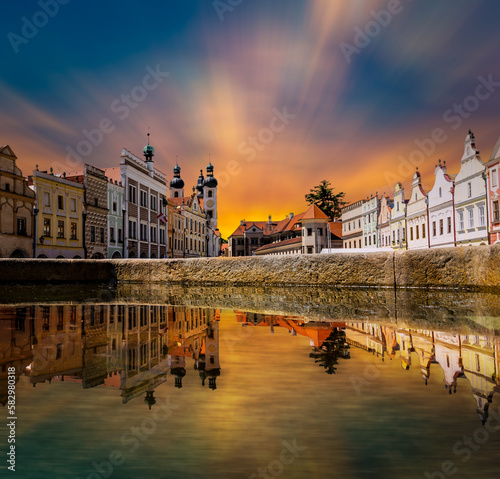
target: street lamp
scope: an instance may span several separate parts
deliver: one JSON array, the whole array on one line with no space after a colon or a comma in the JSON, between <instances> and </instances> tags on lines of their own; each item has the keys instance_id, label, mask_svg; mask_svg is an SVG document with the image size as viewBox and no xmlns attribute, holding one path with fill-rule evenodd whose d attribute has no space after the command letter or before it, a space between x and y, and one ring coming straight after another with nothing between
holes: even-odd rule
<instances>
[{"instance_id":1,"label":"street lamp","mask_svg":"<svg viewBox=\"0 0 500 479\"><path fill-rule=\"evenodd\" d=\"M33 225L33 258L36 258L36 254L37 236L37 216L39 212L39 208L34 208L33 211L34 216Z\"/></svg>"}]
</instances>

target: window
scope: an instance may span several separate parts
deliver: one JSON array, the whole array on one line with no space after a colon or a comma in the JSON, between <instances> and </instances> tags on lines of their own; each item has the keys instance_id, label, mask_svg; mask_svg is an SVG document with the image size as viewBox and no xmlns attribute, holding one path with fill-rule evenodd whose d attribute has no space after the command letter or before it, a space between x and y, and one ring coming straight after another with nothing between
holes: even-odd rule
<instances>
[{"instance_id":1,"label":"window","mask_svg":"<svg viewBox=\"0 0 500 479\"><path fill-rule=\"evenodd\" d=\"M157 229L155 227L151 227L150 230L150 234L151 236L150 241L154 243L158 242L157 241Z\"/></svg>"},{"instance_id":2,"label":"window","mask_svg":"<svg viewBox=\"0 0 500 479\"><path fill-rule=\"evenodd\" d=\"M18 217L17 220L17 234L20 235L24 236L27 235L26 224L26 218L20 217Z\"/></svg>"},{"instance_id":3,"label":"window","mask_svg":"<svg viewBox=\"0 0 500 479\"><path fill-rule=\"evenodd\" d=\"M157 197L153 195L151 195L150 199L151 209L155 211L157 210Z\"/></svg>"},{"instance_id":4,"label":"window","mask_svg":"<svg viewBox=\"0 0 500 479\"><path fill-rule=\"evenodd\" d=\"M442 219L438 220L440 221L440 235L443 235L444 233L444 220Z\"/></svg>"},{"instance_id":5,"label":"window","mask_svg":"<svg viewBox=\"0 0 500 479\"><path fill-rule=\"evenodd\" d=\"M467 185L467 192L469 199L472 195L472 186L471 182L468 182Z\"/></svg>"},{"instance_id":6,"label":"window","mask_svg":"<svg viewBox=\"0 0 500 479\"><path fill-rule=\"evenodd\" d=\"M100 243L105 243L105 230L102 226L100 229Z\"/></svg>"},{"instance_id":7,"label":"window","mask_svg":"<svg viewBox=\"0 0 500 479\"><path fill-rule=\"evenodd\" d=\"M213 193L210 189L207 193L207 197L211 198L212 196L213 198Z\"/></svg>"},{"instance_id":8,"label":"window","mask_svg":"<svg viewBox=\"0 0 500 479\"><path fill-rule=\"evenodd\" d=\"M419 227L417 224L415 228L416 240L419 240Z\"/></svg>"},{"instance_id":9,"label":"window","mask_svg":"<svg viewBox=\"0 0 500 479\"><path fill-rule=\"evenodd\" d=\"M497 169L493 169L491 175L491 184L492 188L497 188L498 184L498 171Z\"/></svg>"},{"instance_id":10,"label":"window","mask_svg":"<svg viewBox=\"0 0 500 479\"><path fill-rule=\"evenodd\" d=\"M70 201L70 208L71 212L76 212L76 200L75 198L71 198Z\"/></svg>"},{"instance_id":11,"label":"window","mask_svg":"<svg viewBox=\"0 0 500 479\"><path fill-rule=\"evenodd\" d=\"M60 238L64 238L64 230L65 228L64 221L60 220L58 222L57 237Z\"/></svg>"},{"instance_id":12,"label":"window","mask_svg":"<svg viewBox=\"0 0 500 479\"><path fill-rule=\"evenodd\" d=\"M442 196L442 189L440 186L438 191L439 195L439 198L443 197Z\"/></svg>"},{"instance_id":13,"label":"window","mask_svg":"<svg viewBox=\"0 0 500 479\"><path fill-rule=\"evenodd\" d=\"M436 223L434 220L433 225L433 236L434 238L437 234Z\"/></svg>"},{"instance_id":14,"label":"window","mask_svg":"<svg viewBox=\"0 0 500 479\"><path fill-rule=\"evenodd\" d=\"M10 183L6 183L5 186L5 190L6 192L10 192L10 185L11 187Z\"/></svg>"},{"instance_id":15,"label":"window","mask_svg":"<svg viewBox=\"0 0 500 479\"><path fill-rule=\"evenodd\" d=\"M123 233L121 228L119 228L118 231L118 243L123 243Z\"/></svg>"},{"instance_id":16,"label":"window","mask_svg":"<svg viewBox=\"0 0 500 479\"><path fill-rule=\"evenodd\" d=\"M90 242L95 242L96 238L96 233L95 226L91 226L90 231Z\"/></svg>"},{"instance_id":17,"label":"window","mask_svg":"<svg viewBox=\"0 0 500 479\"><path fill-rule=\"evenodd\" d=\"M112 205L112 210L115 214L117 211L117 203L115 200Z\"/></svg>"},{"instance_id":18,"label":"window","mask_svg":"<svg viewBox=\"0 0 500 479\"><path fill-rule=\"evenodd\" d=\"M129 196L128 201L135 204L137 202L136 197L136 187L131 185L129 185Z\"/></svg>"},{"instance_id":19,"label":"window","mask_svg":"<svg viewBox=\"0 0 500 479\"><path fill-rule=\"evenodd\" d=\"M471 208L469 209L468 210L468 222L469 228L474 228L474 213L472 208Z\"/></svg>"},{"instance_id":20,"label":"window","mask_svg":"<svg viewBox=\"0 0 500 479\"><path fill-rule=\"evenodd\" d=\"M312 246L308 246L307 249L307 254L312 254L313 252L313 248Z\"/></svg>"},{"instance_id":21,"label":"window","mask_svg":"<svg viewBox=\"0 0 500 479\"><path fill-rule=\"evenodd\" d=\"M147 224L141 224L140 227L140 237L141 241L147 241Z\"/></svg>"},{"instance_id":22,"label":"window","mask_svg":"<svg viewBox=\"0 0 500 479\"><path fill-rule=\"evenodd\" d=\"M415 193L415 201L417 201L417 193Z\"/></svg>"},{"instance_id":23,"label":"window","mask_svg":"<svg viewBox=\"0 0 500 479\"><path fill-rule=\"evenodd\" d=\"M166 240L165 242L166 236L166 231L164 229L160 229L160 243L162 244L166 244Z\"/></svg>"},{"instance_id":24,"label":"window","mask_svg":"<svg viewBox=\"0 0 500 479\"><path fill-rule=\"evenodd\" d=\"M312 234L312 228L307 228L307 236L311 236Z\"/></svg>"},{"instance_id":25,"label":"window","mask_svg":"<svg viewBox=\"0 0 500 479\"><path fill-rule=\"evenodd\" d=\"M425 239L426 237L426 231L425 224L422 224L422 238Z\"/></svg>"},{"instance_id":26,"label":"window","mask_svg":"<svg viewBox=\"0 0 500 479\"><path fill-rule=\"evenodd\" d=\"M497 221L496 222L500 221L500 215L499 202L500 201L496 200L494 201L493 202L493 221Z\"/></svg>"},{"instance_id":27,"label":"window","mask_svg":"<svg viewBox=\"0 0 500 479\"><path fill-rule=\"evenodd\" d=\"M70 239L75 240L77 239L77 223L75 222L71 222L70 227Z\"/></svg>"},{"instance_id":28,"label":"window","mask_svg":"<svg viewBox=\"0 0 500 479\"><path fill-rule=\"evenodd\" d=\"M132 221L129 221L129 238L132 239L136 239L137 237L137 226L136 222Z\"/></svg>"},{"instance_id":29,"label":"window","mask_svg":"<svg viewBox=\"0 0 500 479\"><path fill-rule=\"evenodd\" d=\"M463 211L458 211L458 216L459 230L464 230L464 216Z\"/></svg>"},{"instance_id":30,"label":"window","mask_svg":"<svg viewBox=\"0 0 500 479\"><path fill-rule=\"evenodd\" d=\"M51 237L51 220L47 218L44 218L43 227L43 236L50 237Z\"/></svg>"},{"instance_id":31,"label":"window","mask_svg":"<svg viewBox=\"0 0 500 479\"><path fill-rule=\"evenodd\" d=\"M483 205L479 205L478 207L479 225L481 227L485 226L485 209Z\"/></svg>"},{"instance_id":32,"label":"window","mask_svg":"<svg viewBox=\"0 0 500 479\"><path fill-rule=\"evenodd\" d=\"M94 198L94 206L98 207L99 205L99 203L98 198Z\"/></svg>"},{"instance_id":33,"label":"window","mask_svg":"<svg viewBox=\"0 0 500 479\"><path fill-rule=\"evenodd\" d=\"M114 227L110 227L109 234L109 241L114 243L115 241L115 229Z\"/></svg>"},{"instance_id":34,"label":"window","mask_svg":"<svg viewBox=\"0 0 500 479\"><path fill-rule=\"evenodd\" d=\"M147 201L147 192L143 190L140 191L140 196L141 206L146 207L148 206Z\"/></svg>"},{"instance_id":35,"label":"window","mask_svg":"<svg viewBox=\"0 0 500 479\"><path fill-rule=\"evenodd\" d=\"M358 228L361 228L361 219L358 219Z\"/></svg>"},{"instance_id":36,"label":"window","mask_svg":"<svg viewBox=\"0 0 500 479\"><path fill-rule=\"evenodd\" d=\"M447 233L450 234L451 234L451 230L452 226L451 217L448 217L447 220Z\"/></svg>"},{"instance_id":37,"label":"window","mask_svg":"<svg viewBox=\"0 0 500 479\"><path fill-rule=\"evenodd\" d=\"M49 207L51 206L50 200L50 196L49 192L44 192L44 206Z\"/></svg>"},{"instance_id":38,"label":"window","mask_svg":"<svg viewBox=\"0 0 500 479\"><path fill-rule=\"evenodd\" d=\"M410 227L410 241L413 241L413 227Z\"/></svg>"},{"instance_id":39,"label":"window","mask_svg":"<svg viewBox=\"0 0 500 479\"><path fill-rule=\"evenodd\" d=\"M58 208L59 210L63 210L64 208L64 199L62 195L58 195Z\"/></svg>"}]
</instances>

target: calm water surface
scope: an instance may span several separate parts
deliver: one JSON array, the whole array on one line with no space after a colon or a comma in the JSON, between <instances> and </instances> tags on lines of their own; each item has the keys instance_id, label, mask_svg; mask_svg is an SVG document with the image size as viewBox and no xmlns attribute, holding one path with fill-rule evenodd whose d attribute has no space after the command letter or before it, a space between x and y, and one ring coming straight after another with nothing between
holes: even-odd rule
<instances>
[{"instance_id":1,"label":"calm water surface","mask_svg":"<svg viewBox=\"0 0 500 479\"><path fill-rule=\"evenodd\" d=\"M10 303L4 294L0 310L0 393L3 415L0 443L5 458L7 449L7 368L16 367L16 473L18 478L255 478L260 477L307 478L412 478L416 477L497 478L500 473L500 331L472 322L444 321L442 312L434 325L431 308L427 322L397 322L390 315L359 317L326 317L278 314L175 304L169 296L168 301L128 298L118 295L88 298L66 292L62 301L38 291L38 298L18 298ZM4 462L2 472L9 473Z\"/></svg>"}]
</instances>

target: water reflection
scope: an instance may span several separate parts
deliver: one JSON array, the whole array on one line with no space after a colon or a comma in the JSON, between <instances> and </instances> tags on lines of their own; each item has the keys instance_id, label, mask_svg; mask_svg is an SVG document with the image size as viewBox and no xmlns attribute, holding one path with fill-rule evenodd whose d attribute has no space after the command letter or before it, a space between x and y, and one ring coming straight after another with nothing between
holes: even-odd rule
<instances>
[{"instance_id":1,"label":"water reflection","mask_svg":"<svg viewBox=\"0 0 500 479\"><path fill-rule=\"evenodd\" d=\"M237 320L245 325L269 328L271 335L276 327L286 328L292 336L301 335L309 337L312 350L309 356L329 374L335 373L339 364L339 359L349 359L358 348L370 352L380 361L395 360L400 362L402 370L409 371L411 367L420 368L422 380L426 386L432 373L439 367L444 375L444 391L451 395L456 392L461 380L467 380L470 384L477 408L477 414L484 425L488 418L488 410L495 392L500 392L500 336L491 334L456 334L426 329L399 328L379 323L363 322L308 322L303 318L235 311Z\"/></svg>"},{"instance_id":2,"label":"water reflection","mask_svg":"<svg viewBox=\"0 0 500 479\"><path fill-rule=\"evenodd\" d=\"M26 375L33 386L55 380L81 383L83 388L91 388L101 385L120 388L123 404L141 395L149 407L155 404L154 392L157 387L167 380L168 373L174 377L175 388L182 388L182 381L186 373L186 367L192 366L199 374L201 387L208 381L208 387L213 390L217 389L216 379L220 375L218 322L220 318L220 310L175 306L112 304L49 304L51 305L7 306L0 308L0 352L1 356L0 401L3 406L7 400L7 368L15 366L17 381L20 375Z\"/></svg>"},{"instance_id":3,"label":"water reflection","mask_svg":"<svg viewBox=\"0 0 500 479\"><path fill-rule=\"evenodd\" d=\"M187 369L193 368L199 377L199 386L215 390L221 371L219 352L219 332L220 310L195 307L149 304L26 304L22 306L8 305L0 307L0 403L5 406L7 399L7 367L16 367L16 377L26 375L33 386L55 380L80 383L84 389L102 385L120 389L123 404L141 396L150 409L155 403L155 390L172 375L176 388L182 388ZM309 320L303 317L235 311L236 321L246 328L267 328L272 335L276 328L284 328L292 337L303 336L309 339L310 350L309 357L328 374L335 374L358 349L372 353L376 361L399 361L403 372L418 367L425 386L436 371L442 370L445 394L455 394L463 381L470 383L478 415L484 425L494 393L500 391L500 337L493 334L457 334L430 329L404 328L378 322Z\"/></svg>"}]
</instances>

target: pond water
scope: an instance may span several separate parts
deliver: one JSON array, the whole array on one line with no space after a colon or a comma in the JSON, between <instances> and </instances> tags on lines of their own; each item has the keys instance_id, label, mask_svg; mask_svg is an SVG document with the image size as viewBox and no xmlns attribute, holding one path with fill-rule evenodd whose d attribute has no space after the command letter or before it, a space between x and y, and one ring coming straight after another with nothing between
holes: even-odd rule
<instances>
[{"instance_id":1,"label":"pond water","mask_svg":"<svg viewBox=\"0 0 500 479\"><path fill-rule=\"evenodd\" d=\"M203 289L127 286L120 289L4 288L0 291L0 399L3 414L0 441L3 456L8 458L10 423L15 422L15 472L21 478L273 478L412 478L416 477L497 478L500 472L500 334L497 295L443 292L406 292L398 298L393 291L275 290ZM15 410L8 401L10 370L15 378ZM7 461L0 468L7 473Z\"/></svg>"}]
</instances>

